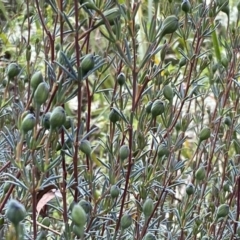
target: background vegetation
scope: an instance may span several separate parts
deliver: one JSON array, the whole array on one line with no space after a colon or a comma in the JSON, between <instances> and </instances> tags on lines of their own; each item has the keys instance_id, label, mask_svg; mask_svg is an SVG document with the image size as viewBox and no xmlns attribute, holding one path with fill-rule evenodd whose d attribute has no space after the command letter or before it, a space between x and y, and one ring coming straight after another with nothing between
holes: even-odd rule
<instances>
[{"instance_id":1,"label":"background vegetation","mask_svg":"<svg viewBox=\"0 0 240 240\"><path fill-rule=\"evenodd\" d=\"M239 166L240 143L239 134L239 44L240 38L238 5L224 0L210 1L170 1L76 0L18 1L0 2L1 31L0 107L0 239L146 239L240 239L239 215L240 211L240 189Z\"/></svg>"}]
</instances>

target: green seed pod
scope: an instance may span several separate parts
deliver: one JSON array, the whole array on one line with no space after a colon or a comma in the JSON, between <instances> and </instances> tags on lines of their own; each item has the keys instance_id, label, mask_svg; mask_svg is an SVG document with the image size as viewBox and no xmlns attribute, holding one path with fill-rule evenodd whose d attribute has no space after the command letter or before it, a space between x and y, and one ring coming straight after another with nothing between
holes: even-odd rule
<instances>
[{"instance_id":1,"label":"green seed pod","mask_svg":"<svg viewBox=\"0 0 240 240\"><path fill-rule=\"evenodd\" d=\"M85 227L81 226L74 225L73 228L73 233L77 235L77 237L82 238L84 235L84 228Z\"/></svg>"},{"instance_id":2,"label":"green seed pod","mask_svg":"<svg viewBox=\"0 0 240 240\"><path fill-rule=\"evenodd\" d=\"M77 225L78 226L82 226L82 228L85 224L87 220L87 217L85 212L83 208L79 204L75 204L72 210L72 213L71 214L73 223Z\"/></svg>"},{"instance_id":3,"label":"green seed pod","mask_svg":"<svg viewBox=\"0 0 240 240\"><path fill-rule=\"evenodd\" d=\"M4 182L3 189L4 194L6 194L8 191L11 185L9 182Z\"/></svg>"},{"instance_id":4,"label":"green seed pod","mask_svg":"<svg viewBox=\"0 0 240 240\"><path fill-rule=\"evenodd\" d=\"M193 184L191 183L186 186L186 191L187 195L190 195L194 194L195 190L195 188Z\"/></svg>"},{"instance_id":5,"label":"green seed pod","mask_svg":"<svg viewBox=\"0 0 240 240\"><path fill-rule=\"evenodd\" d=\"M178 22L178 18L174 15L173 15L166 17L166 18L163 22L161 27L160 38L160 39L167 34L171 34L175 32L178 28L179 24Z\"/></svg>"},{"instance_id":6,"label":"green seed pod","mask_svg":"<svg viewBox=\"0 0 240 240\"><path fill-rule=\"evenodd\" d=\"M81 65L83 76L87 74L87 72L88 72L94 68L94 55L92 54L87 54L87 56L86 54L81 62Z\"/></svg>"},{"instance_id":7,"label":"green seed pod","mask_svg":"<svg viewBox=\"0 0 240 240\"><path fill-rule=\"evenodd\" d=\"M25 135L28 131L33 130L34 127L36 122L36 119L34 115L30 113L28 113L24 118L21 124L21 129Z\"/></svg>"},{"instance_id":8,"label":"green seed pod","mask_svg":"<svg viewBox=\"0 0 240 240\"><path fill-rule=\"evenodd\" d=\"M120 148L119 152L120 160L123 161L128 158L128 157L130 153L130 151L128 145L122 145Z\"/></svg>"},{"instance_id":9,"label":"green seed pod","mask_svg":"<svg viewBox=\"0 0 240 240\"><path fill-rule=\"evenodd\" d=\"M171 87L168 85L166 85L163 89L163 94L164 96L167 100L172 101L173 97L174 97L174 93L172 87Z\"/></svg>"},{"instance_id":10,"label":"green seed pod","mask_svg":"<svg viewBox=\"0 0 240 240\"><path fill-rule=\"evenodd\" d=\"M164 114L164 105L162 101L161 100L157 100L153 102L151 109L151 113L153 118L157 117L157 116L162 114L163 112Z\"/></svg>"},{"instance_id":11,"label":"green seed pod","mask_svg":"<svg viewBox=\"0 0 240 240\"><path fill-rule=\"evenodd\" d=\"M144 238L144 240L156 240L155 234L154 236L152 233L147 233Z\"/></svg>"},{"instance_id":12,"label":"green seed pod","mask_svg":"<svg viewBox=\"0 0 240 240\"><path fill-rule=\"evenodd\" d=\"M217 221L219 218L223 218L226 217L229 213L229 205L227 204L222 204L218 207L217 211L216 216Z\"/></svg>"},{"instance_id":13,"label":"green seed pod","mask_svg":"<svg viewBox=\"0 0 240 240\"><path fill-rule=\"evenodd\" d=\"M195 178L199 181L204 180L206 176L206 172L204 167L202 166L198 168L195 174Z\"/></svg>"},{"instance_id":14,"label":"green seed pod","mask_svg":"<svg viewBox=\"0 0 240 240\"><path fill-rule=\"evenodd\" d=\"M120 120L120 117L118 113L113 109L112 109L109 115L109 119L111 122L115 124L116 122Z\"/></svg>"},{"instance_id":15,"label":"green seed pod","mask_svg":"<svg viewBox=\"0 0 240 240\"><path fill-rule=\"evenodd\" d=\"M147 104L145 109L147 114L150 114L151 113L151 109L153 102L151 101L150 100Z\"/></svg>"},{"instance_id":16,"label":"green seed pod","mask_svg":"<svg viewBox=\"0 0 240 240\"><path fill-rule=\"evenodd\" d=\"M124 230L128 228L132 225L132 217L127 213L123 215L121 219L120 224L121 228Z\"/></svg>"},{"instance_id":17,"label":"green seed pod","mask_svg":"<svg viewBox=\"0 0 240 240\"><path fill-rule=\"evenodd\" d=\"M43 77L42 72L38 71L36 72L32 75L32 76L30 80L30 85L33 90L34 91L35 91L40 83L43 82Z\"/></svg>"},{"instance_id":18,"label":"green seed pod","mask_svg":"<svg viewBox=\"0 0 240 240\"><path fill-rule=\"evenodd\" d=\"M91 203L83 199L81 200L80 200L79 204L84 210L86 214L90 213L92 209Z\"/></svg>"},{"instance_id":19,"label":"green seed pod","mask_svg":"<svg viewBox=\"0 0 240 240\"><path fill-rule=\"evenodd\" d=\"M66 129L70 129L72 125L72 119L69 115L68 117L67 115L66 120L64 124L64 126Z\"/></svg>"},{"instance_id":20,"label":"green seed pod","mask_svg":"<svg viewBox=\"0 0 240 240\"><path fill-rule=\"evenodd\" d=\"M80 142L79 149L88 156L90 156L92 150L90 142L88 140L84 140Z\"/></svg>"},{"instance_id":21,"label":"green seed pod","mask_svg":"<svg viewBox=\"0 0 240 240\"><path fill-rule=\"evenodd\" d=\"M143 211L144 215L146 218L150 216L152 213L154 209L154 204L152 199L150 198L149 198L144 202L143 207Z\"/></svg>"},{"instance_id":22,"label":"green seed pod","mask_svg":"<svg viewBox=\"0 0 240 240\"><path fill-rule=\"evenodd\" d=\"M164 144L160 144L158 147L158 152L157 153L159 158L161 158L165 156L168 157L170 153L170 152L166 145Z\"/></svg>"},{"instance_id":23,"label":"green seed pod","mask_svg":"<svg viewBox=\"0 0 240 240\"><path fill-rule=\"evenodd\" d=\"M124 85L126 81L126 77L124 73L121 72L117 77L117 81L120 86L123 86Z\"/></svg>"},{"instance_id":24,"label":"green seed pod","mask_svg":"<svg viewBox=\"0 0 240 240\"><path fill-rule=\"evenodd\" d=\"M42 118L42 126L46 129L50 129L50 120L51 112L48 112L44 114Z\"/></svg>"},{"instance_id":25,"label":"green seed pod","mask_svg":"<svg viewBox=\"0 0 240 240\"><path fill-rule=\"evenodd\" d=\"M189 13L191 10L191 5L189 1L190 0L183 0L183 1L181 5L182 12L183 10L185 13Z\"/></svg>"},{"instance_id":26,"label":"green seed pod","mask_svg":"<svg viewBox=\"0 0 240 240\"><path fill-rule=\"evenodd\" d=\"M65 111L61 106L57 106L52 112L50 116L50 126L52 129L56 129L61 127L65 122L66 120L66 116Z\"/></svg>"},{"instance_id":27,"label":"green seed pod","mask_svg":"<svg viewBox=\"0 0 240 240\"><path fill-rule=\"evenodd\" d=\"M224 118L224 124L226 124L229 128L232 124L232 120L230 116L228 116Z\"/></svg>"},{"instance_id":28,"label":"green seed pod","mask_svg":"<svg viewBox=\"0 0 240 240\"><path fill-rule=\"evenodd\" d=\"M112 185L110 189L110 194L112 198L118 198L119 194L120 194L120 190L118 186L116 185Z\"/></svg>"},{"instance_id":29,"label":"green seed pod","mask_svg":"<svg viewBox=\"0 0 240 240\"><path fill-rule=\"evenodd\" d=\"M229 16L229 0L217 0L217 3L216 1L218 8L220 8L222 12L223 12Z\"/></svg>"},{"instance_id":30,"label":"green seed pod","mask_svg":"<svg viewBox=\"0 0 240 240\"><path fill-rule=\"evenodd\" d=\"M10 63L7 68L7 75L9 79L13 79L15 77L20 73L21 69L17 63Z\"/></svg>"},{"instance_id":31,"label":"green seed pod","mask_svg":"<svg viewBox=\"0 0 240 240\"><path fill-rule=\"evenodd\" d=\"M14 226L18 226L21 221L25 218L26 214L26 210L24 206L20 203L17 201L13 199L12 199L8 202L6 212L6 216L9 221L13 223Z\"/></svg>"},{"instance_id":32,"label":"green seed pod","mask_svg":"<svg viewBox=\"0 0 240 240\"><path fill-rule=\"evenodd\" d=\"M48 227L50 226L50 221L49 217L46 217L42 220L41 224Z\"/></svg>"},{"instance_id":33,"label":"green seed pod","mask_svg":"<svg viewBox=\"0 0 240 240\"><path fill-rule=\"evenodd\" d=\"M45 103L47 100L49 96L49 90L50 92L48 84L45 82L41 82L36 89L34 93L34 101L37 105L41 105Z\"/></svg>"},{"instance_id":34,"label":"green seed pod","mask_svg":"<svg viewBox=\"0 0 240 240\"><path fill-rule=\"evenodd\" d=\"M229 181L224 181L223 186L223 190L226 192L230 192L230 186Z\"/></svg>"},{"instance_id":35,"label":"green seed pod","mask_svg":"<svg viewBox=\"0 0 240 240\"><path fill-rule=\"evenodd\" d=\"M200 131L199 138L200 142L201 142L208 139L210 137L211 133L211 131L209 127L205 127Z\"/></svg>"},{"instance_id":36,"label":"green seed pod","mask_svg":"<svg viewBox=\"0 0 240 240\"><path fill-rule=\"evenodd\" d=\"M180 68L186 65L187 61L188 60L184 57L182 57L179 62L179 68Z\"/></svg>"},{"instance_id":37,"label":"green seed pod","mask_svg":"<svg viewBox=\"0 0 240 240\"><path fill-rule=\"evenodd\" d=\"M181 125L181 121L177 121L176 125L175 126L177 132L179 132L180 131L182 126Z\"/></svg>"}]
</instances>

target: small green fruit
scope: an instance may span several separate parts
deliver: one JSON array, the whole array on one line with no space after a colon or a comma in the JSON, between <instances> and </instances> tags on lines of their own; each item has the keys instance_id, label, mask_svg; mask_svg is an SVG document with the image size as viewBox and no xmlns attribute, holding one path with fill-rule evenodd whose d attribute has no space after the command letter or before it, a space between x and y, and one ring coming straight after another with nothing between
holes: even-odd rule
<instances>
[{"instance_id":1,"label":"small green fruit","mask_svg":"<svg viewBox=\"0 0 240 240\"><path fill-rule=\"evenodd\" d=\"M152 199L150 198L149 198L144 202L143 207L143 212L145 217L149 217L152 213L154 209L154 204Z\"/></svg>"},{"instance_id":2,"label":"small green fruit","mask_svg":"<svg viewBox=\"0 0 240 240\"><path fill-rule=\"evenodd\" d=\"M9 79L13 79L15 77L20 73L21 69L17 63L10 63L7 68L7 75Z\"/></svg>"},{"instance_id":3,"label":"small green fruit","mask_svg":"<svg viewBox=\"0 0 240 240\"><path fill-rule=\"evenodd\" d=\"M45 82L41 82L36 89L34 93L34 101L37 105L41 105L45 103L47 100L49 96L49 90L50 92L48 84Z\"/></svg>"},{"instance_id":4,"label":"small green fruit","mask_svg":"<svg viewBox=\"0 0 240 240\"><path fill-rule=\"evenodd\" d=\"M187 61L188 60L184 57L182 57L179 62L179 68L180 68L186 65Z\"/></svg>"},{"instance_id":5,"label":"small green fruit","mask_svg":"<svg viewBox=\"0 0 240 240\"><path fill-rule=\"evenodd\" d=\"M232 120L231 117L228 116L224 118L224 124L226 124L229 128L232 124Z\"/></svg>"},{"instance_id":6,"label":"small green fruit","mask_svg":"<svg viewBox=\"0 0 240 240\"><path fill-rule=\"evenodd\" d=\"M171 87L168 85L166 85L163 89L163 94L164 96L167 100L172 101L173 97L174 97L174 93L172 87Z\"/></svg>"},{"instance_id":7,"label":"small green fruit","mask_svg":"<svg viewBox=\"0 0 240 240\"><path fill-rule=\"evenodd\" d=\"M147 114L150 114L151 113L151 109L153 102L151 101L150 100L147 104L145 109Z\"/></svg>"},{"instance_id":8,"label":"small green fruit","mask_svg":"<svg viewBox=\"0 0 240 240\"><path fill-rule=\"evenodd\" d=\"M67 115L66 120L64 124L64 126L66 129L70 129L72 125L72 118L68 116Z\"/></svg>"},{"instance_id":9,"label":"small green fruit","mask_svg":"<svg viewBox=\"0 0 240 240\"><path fill-rule=\"evenodd\" d=\"M121 228L124 230L128 228L132 225L132 217L127 213L123 215L121 219L120 224Z\"/></svg>"},{"instance_id":10,"label":"small green fruit","mask_svg":"<svg viewBox=\"0 0 240 240\"><path fill-rule=\"evenodd\" d=\"M46 129L50 129L50 120L51 112L48 112L44 114L42 118L42 126Z\"/></svg>"},{"instance_id":11,"label":"small green fruit","mask_svg":"<svg viewBox=\"0 0 240 240\"><path fill-rule=\"evenodd\" d=\"M187 195L190 195L194 194L195 190L195 188L193 184L191 183L186 186L186 191Z\"/></svg>"},{"instance_id":12,"label":"small green fruit","mask_svg":"<svg viewBox=\"0 0 240 240\"><path fill-rule=\"evenodd\" d=\"M42 72L38 71L36 72L32 75L32 76L30 80L30 84L31 88L35 91L38 86L42 81L43 83L43 77Z\"/></svg>"},{"instance_id":13,"label":"small green fruit","mask_svg":"<svg viewBox=\"0 0 240 240\"><path fill-rule=\"evenodd\" d=\"M199 181L201 181L205 179L206 175L205 168L202 166L198 168L195 174L195 178Z\"/></svg>"},{"instance_id":14,"label":"small green fruit","mask_svg":"<svg viewBox=\"0 0 240 240\"><path fill-rule=\"evenodd\" d=\"M227 204L223 204L219 206L217 210L216 219L222 218L226 217L229 213L229 205Z\"/></svg>"},{"instance_id":15,"label":"small green fruit","mask_svg":"<svg viewBox=\"0 0 240 240\"><path fill-rule=\"evenodd\" d=\"M9 182L4 182L3 189L4 194L6 194L8 191L11 185Z\"/></svg>"},{"instance_id":16,"label":"small green fruit","mask_svg":"<svg viewBox=\"0 0 240 240\"><path fill-rule=\"evenodd\" d=\"M223 190L226 192L230 192L230 186L229 181L225 180L227 181L224 181L223 186Z\"/></svg>"},{"instance_id":17,"label":"small green fruit","mask_svg":"<svg viewBox=\"0 0 240 240\"><path fill-rule=\"evenodd\" d=\"M189 1L190 0L183 0L183 1L181 5L182 12L183 10L185 13L189 13L191 10L191 5Z\"/></svg>"},{"instance_id":18,"label":"small green fruit","mask_svg":"<svg viewBox=\"0 0 240 240\"><path fill-rule=\"evenodd\" d=\"M174 15L173 15L166 17L166 18L163 22L161 28L160 39L167 34L171 34L175 32L178 28L179 24L178 22L178 18Z\"/></svg>"},{"instance_id":19,"label":"small green fruit","mask_svg":"<svg viewBox=\"0 0 240 240\"><path fill-rule=\"evenodd\" d=\"M50 226L50 221L49 217L46 217L42 220L41 224L48 227Z\"/></svg>"},{"instance_id":20,"label":"small green fruit","mask_svg":"<svg viewBox=\"0 0 240 240\"><path fill-rule=\"evenodd\" d=\"M120 86L123 86L125 84L126 78L125 74L121 72L117 77L117 81Z\"/></svg>"},{"instance_id":21,"label":"small green fruit","mask_svg":"<svg viewBox=\"0 0 240 240\"><path fill-rule=\"evenodd\" d=\"M77 235L77 237L82 238L84 235L84 226L80 226L74 225L73 228L73 233Z\"/></svg>"},{"instance_id":22,"label":"small green fruit","mask_svg":"<svg viewBox=\"0 0 240 240\"><path fill-rule=\"evenodd\" d=\"M88 140L84 140L80 142L79 149L88 156L90 156L92 150L90 142Z\"/></svg>"},{"instance_id":23,"label":"small green fruit","mask_svg":"<svg viewBox=\"0 0 240 240\"><path fill-rule=\"evenodd\" d=\"M9 221L13 223L13 225L18 226L21 221L25 218L26 214L26 210L24 206L20 203L17 201L13 199L11 199L7 205L6 214L6 216Z\"/></svg>"},{"instance_id":24,"label":"small green fruit","mask_svg":"<svg viewBox=\"0 0 240 240\"><path fill-rule=\"evenodd\" d=\"M120 120L120 117L118 113L113 109L112 109L109 115L109 119L111 122L115 124L116 122Z\"/></svg>"},{"instance_id":25,"label":"small green fruit","mask_svg":"<svg viewBox=\"0 0 240 240\"><path fill-rule=\"evenodd\" d=\"M87 74L87 72L88 72L94 68L94 55L92 54L87 54L87 56L86 54L81 62L81 65L83 76Z\"/></svg>"},{"instance_id":26,"label":"small green fruit","mask_svg":"<svg viewBox=\"0 0 240 240\"><path fill-rule=\"evenodd\" d=\"M153 118L157 117L157 116L162 114L163 112L164 114L164 105L162 101L161 100L157 100L153 102L151 109L151 113Z\"/></svg>"},{"instance_id":27,"label":"small green fruit","mask_svg":"<svg viewBox=\"0 0 240 240\"><path fill-rule=\"evenodd\" d=\"M66 120L66 116L65 111L61 106L57 106L52 112L50 116L50 126L52 129L56 129L61 127L65 122Z\"/></svg>"},{"instance_id":28,"label":"small green fruit","mask_svg":"<svg viewBox=\"0 0 240 240\"><path fill-rule=\"evenodd\" d=\"M90 213L92 209L92 207L90 203L90 202L87 201L83 199L79 202L79 204L84 210L86 214Z\"/></svg>"},{"instance_id":29,"label":"small green fruit","mask_svg":"<svg viewBox=\"0 0 240 240\"><path fill-rule=\"evenodd\" d=\"M24 134L25 134L29 131L33 130L34 127L36 122L36 119L34 115L30 113L28 113L24 118L21 124L21 128Z\"/></svg>"},{"instance_id":30,"label":"small green fruit","mask_svg":"<svg viewBox=\"0 0 240 240\"><path fill-rule=\"evenodd\" d=\"M152 233L147 233L144 238L144 240L156 240L155 234L154 236Z\"/></svg>"},{"instance_id":31,"label":"small green fruit","mask_svg":"<svg viewBox=\"0 0 240 240\"><path fill-rule=\"evenodd\" d=\"M209 127L204 127L201 131L199 135L199 138L200 142L201 142L208 139L210 137L211 133L211 131Z\"/></svg>"},{"instance_id":32,"label":"small green fruit","mask_svg":"<svg viewBox=\"0 0 240 240\"><path fill-rule=\"evenodd\" d=\"M72 219L73 223L77 225L78 226L79 226L83 227L85 224L87 220L87 217L85 212L81 205L77 204L75 204L72 210Z\"/></svg>"},{"instance_id":33,"label":"small green fruit","mask_svg":"<svg viewBox=\"0 0 240 240\"><path fill-rule=\"evenodd\" d=\"M118 198L119 194L120 194L120 190L118 186L116 185L112 185L110 189L110 194L112 198Z\"/></svg>"},{"instance_id":34,"label":"small green fruit","mask_svg":"<svg viewBox=\"0 0 240 240\"><path fill-rule=\"evenodd\" d=\"M122 145L120 148L119 152L120 160L123 161L128 158L128 157L130 153L130 151L128 145Z\"/></svg>"},{"instance_id":35,"label":"small green fruit","mask_svg":"<svg viewBox=\"0 0 240 240\"><path fill-rule=\"evenodd\" d=\"M157 153L159 158L162 158L164 156L168 157L170 153L169 149L167 148L165 144L161 144L158 146L158 150Z\"/></svg>"}]
</instances>

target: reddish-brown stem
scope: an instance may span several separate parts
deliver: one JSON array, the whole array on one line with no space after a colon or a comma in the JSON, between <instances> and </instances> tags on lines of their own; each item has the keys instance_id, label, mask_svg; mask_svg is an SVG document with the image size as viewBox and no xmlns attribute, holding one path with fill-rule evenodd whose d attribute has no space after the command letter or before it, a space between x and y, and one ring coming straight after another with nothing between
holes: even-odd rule
<instances>
[{"instance_id":1,"label":"reddish-brown stem","mask_svg":"<svg viewBox=\"0 0 240 240\"><path fill-rule=\"evenodd\" d=\"M78 96L77 94L78 102L77 122L77 127L75 143L75 150L73 160L73 167L75 183L76 185L74 197L74 201L77 202L78 196L78 187L77 189L78 181L78 166L77 168L78 162L78 149L79 135L79 131L81 123L81 112L82 98L81 83L81 79L78 79ZM78 14L78 1L76 0L74 0L75 14L75 30L76 28L75 39L76 57L76 61L77 69L79 69L80 65L80 51L78 40L78 21L79 23Z\"/></svg>"}]
</instances>

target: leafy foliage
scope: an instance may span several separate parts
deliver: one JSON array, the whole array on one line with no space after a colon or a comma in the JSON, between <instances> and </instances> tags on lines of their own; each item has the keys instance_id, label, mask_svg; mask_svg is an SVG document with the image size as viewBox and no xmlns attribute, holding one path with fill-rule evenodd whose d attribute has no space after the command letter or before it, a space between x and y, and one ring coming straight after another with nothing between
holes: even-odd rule
<instances>
[{"instance_id":1,"label":"leafy foliage","mask_svg":"<svg viewBox=\"0 0 240 240\"><path fill-rule=\"evenodd\" d=\"M119 0L31 1L17 1L16 8L7 12L6 3L0 3L2 22L0 36L1 41L0 102L0 237L6 239L159 239L238 239L240 234L239 220L240 204L239 156L240 152L239 125L239 7L230 5L228 1L220 0L207 2L185 1L123 1ZM238 15L230 22L230 15L236 10Z\"/></svg>"}]
</instances>

